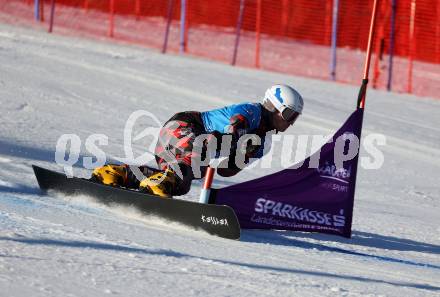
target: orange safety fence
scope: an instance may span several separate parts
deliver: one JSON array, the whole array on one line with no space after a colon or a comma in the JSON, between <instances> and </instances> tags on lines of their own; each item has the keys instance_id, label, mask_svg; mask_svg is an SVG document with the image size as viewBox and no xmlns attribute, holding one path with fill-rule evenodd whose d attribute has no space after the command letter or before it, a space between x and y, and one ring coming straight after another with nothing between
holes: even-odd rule
<instances>
[{"instance_id":1,"label":"orange safety fence","mask_svg":"<svg viewBox=\"0 0 440 297\"><path fill-rule=\"evenodd\" d=\"M186 53L226 62L232 64L238 31L240 35L235 65L250 67L324 79L332 79L331 73L334 69L336 81L359 84L363 58L367 42L369 23L373 1L359 0L210 0L55 0L54 32L62 34L79 34L91 37L107 38L144 45L162 50L167 30L167 17L170 22L167 50L176 53L182 50ZM440 0L381 0L379 8L378 23L373 47L374 51L371 80L374 87L435 97L440 97ZM32 24L37 13L34 0L0 0L0 22ZM41 23L48 25L52 0L40 0L38 11ZM186 5L184 40L181 39L181 3ZM241 27L237 32L240 13L240 3L244 4ZM332 52L331 41L335 33L337 50ZM333 18L337 16L337 31L333 32ZM391 39L392 25L394 21L394 44Z\"/></svg>"}]
</instances>

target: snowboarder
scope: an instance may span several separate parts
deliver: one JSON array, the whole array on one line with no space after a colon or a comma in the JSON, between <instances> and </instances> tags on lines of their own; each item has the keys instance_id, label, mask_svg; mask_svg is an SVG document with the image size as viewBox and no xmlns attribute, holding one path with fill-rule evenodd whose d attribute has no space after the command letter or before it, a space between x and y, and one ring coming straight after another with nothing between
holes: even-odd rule
<instances>
[{"instance_id":1,"label":"snowboarder","mask_svg":"<svg viewBox=\"0 0 440 297\"><path fill-rule=\"evenodd\" d=\"M156 170L146 166L139 167L146 178L139 181L128 165L117 165L109 164L95 169L92 174L92 179L103 184L138 189L145 192L163 197L167 197L186 194L190 189L192 179L203 178L206 167L195 164L194 159L200 160L212 155L207 148L207 142L212 136L217 139L214 155L218 157L223 135L231 135L232 139L226 166L219 166L217 171L219 175L227 177L237 174L242 168L236 164L235 159L238 141L241 136L251 134L259 136L261 140L261 145L249 145L245 144L244 163L248 163L250 158L261 158L268 150L264 148L266 133L270 131L283 132L296 121L303 108L303 100L300 94L290 86L284 85L275 85L267 89L262 103L242 103L204 112L190 111L177 113L167 121L161 129L155 151L156 161L160 169ZM208 135L200 147L196 140L199 135ZM199 166L198 174L194 174L196 166Z\"/></svg>"}]
</instances>

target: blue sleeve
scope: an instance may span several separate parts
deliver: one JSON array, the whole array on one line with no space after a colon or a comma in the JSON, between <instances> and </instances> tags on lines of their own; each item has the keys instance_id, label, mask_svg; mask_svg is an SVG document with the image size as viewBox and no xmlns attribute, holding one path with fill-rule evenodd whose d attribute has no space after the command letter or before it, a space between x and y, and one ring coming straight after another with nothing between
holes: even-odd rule
<instances>
[{"instance_id":1,"label":"blue sleeve","mask_svg":"<svg viewBox=\"0 0 440 297\"><path fill-rule=\"evenodd\" d=\"M243 104L239 104L232 106L231 107L230 111L231 119L235 116L240 115L244 118L246 119L247 123L246 130L247 133L251 133L256 129L257 129L260 123L261 117L261 107L259 104L251 103L245 103Z\"/></svg>"},{"instance_id":2,"label":"blue sleeve","mask_svg":"<svg viewBox=\"0 0 440 297\"><path fill-rule=\"evenodd\" d=\"M229 120L229 125L225 127L224 133L225 132L229 134L232 134L234 139L238 140L241 136L246 134L247 133L249 129L248 120L241 114L234 114Z\"/></svg>"},{"instance_id":3,"label":"blue sleeve","mask_svg":"<svg viewBox=\"0 0 440 297\"><path fill-rule=\"evenodd\" d=\"M223 134L233 134L240 136L249 133L251 133L257 129L260 123L261 111L261 105L254 103L244 103L227 106L219 109L204 112L202 114L202 118L205 128L208 133L216 131Z\"/></svg>"}]
</instances>

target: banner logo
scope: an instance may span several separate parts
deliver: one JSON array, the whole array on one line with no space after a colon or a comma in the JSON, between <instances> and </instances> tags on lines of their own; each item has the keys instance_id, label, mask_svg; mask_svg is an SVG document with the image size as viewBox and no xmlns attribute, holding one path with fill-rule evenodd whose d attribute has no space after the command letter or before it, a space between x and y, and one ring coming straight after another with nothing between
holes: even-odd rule
<instances>
[{"instance_id":1,"label":"banner logo","mask_svg":"<svg viewBox=\"0 0 440 297\"><path fill-rule=\"evenodd\" d=\"M328 163L330 162L325 162L325 164L317 169L320 175L320 177L333 180L338 181L345 184L348 184L350 179L351 173L351 167L350 165L348 169L342 168L338 168L333 164Z\"/></svg>"}]
</instances>

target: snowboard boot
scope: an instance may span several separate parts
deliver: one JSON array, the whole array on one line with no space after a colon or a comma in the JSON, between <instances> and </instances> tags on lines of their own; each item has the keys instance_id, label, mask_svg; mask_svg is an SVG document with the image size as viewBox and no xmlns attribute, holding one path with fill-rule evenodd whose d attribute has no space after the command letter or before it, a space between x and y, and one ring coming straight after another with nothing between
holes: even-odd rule
<instances>
[{"instance_id":1,"label":"snowboard boot","mask_svg":"<svg viewBox=\"0 0 440 297\"><path fill-rule=\"evenodd\" d=\"M127 165L115 165L110 164L95 168L92 174L91 180L107 185L118 187L122 187L127 185Z\"/></svg>"},{"instance_id":2,"label":"snowboard boot","mask_svg":"<svg viewBox=\"0 0 440 297\"><path fill-rule=\"evenodd\" d=\"M171 198L177 186L177 179L173 170L167 169L167 170L159 172L148 177L144 179L140 182L139 188L141 192L147 193L159 196L165 198Z\"/></svg>"}]
</instances>

